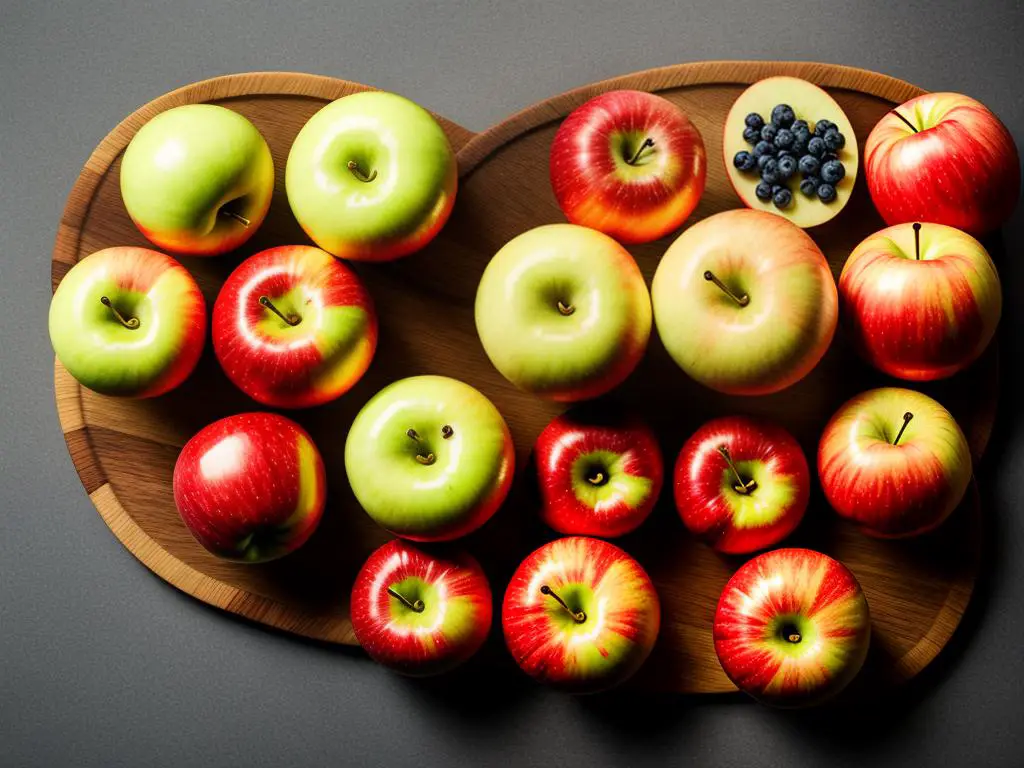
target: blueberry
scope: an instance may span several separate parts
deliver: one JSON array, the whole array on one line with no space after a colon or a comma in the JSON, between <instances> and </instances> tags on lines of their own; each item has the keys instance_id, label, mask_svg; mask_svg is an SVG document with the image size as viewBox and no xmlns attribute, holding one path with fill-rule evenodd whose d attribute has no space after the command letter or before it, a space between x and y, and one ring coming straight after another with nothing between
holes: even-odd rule
<instances>
[{"instance_id":1,"label":"blueberry","mask_svg":"<svg viewBox=\"0 0 1024 768\"><path fill-rule=\"evenodd\" d=\"M791 147L795 138L792 132L788 129L782 128L776 134L774 141L775 146L780 149L785 149Z\"/></svg>"},{"instance_id":2,"label":"blueberry","mask_svg":"<svg viewBox=\"0 0 1024 768\"><path fill-rule=\"evenodd\" d=\"M807 152L807 145L808 139L804 138L799 135L795 135L794 142L791 148L792 153L798 158L804 156Z\"/></svg>"},{"instance_id":3,"label":"blueberry","mask_svg":"<svg viewBox=\"0 0 1024 768\"><path fill-rule=\"evenodd\" d=\"M767 201L772 199L772 189L769 183L762 181L755 187L755 194L760 201Z\"/></svg>"},{"instance_id":4,"label":"blueberry","mask_svg":"<svg viewBox=\"0 0 1024 768\"><path fill-rule=\"evenodd\" d=\"M754 156L759 158L764 155L773 156L776 152L775 147L769 141L762 140L755 145L753 152Z\"/></svg>"},{"instance_id":5,"label":"blueberry","mask_svg":"<svg viewBox=\"0 0 1024 768\"><path fill-rule=\"evenodd\" d=\"M763 169L766 164L770 161L775 161L774 157L766 154L756 157L756 164L759 171Z\"/></svg>"},{"instance_id":6,"label":"blueberry","mask_svg":"<svg viewBox=\"0 0 1024 768\"><path fill-rule=\"evenodd\" d=\"M743 132L743 137L746 142L753 145L757 143L760 139L760 130L749 127L746 127Z\"/></svg>"},{"instance_id":7,"label":"blueberry","mask_svg":"<svg viewBox=\"0 0 1024 768\"><path fill-rule=\"evenodd\" d=\"M769 142L773 141L778 130L776 126L769 124L763 126L760 132L760 135L762 139Z\"/></svg>"},{"instance_id":8,"label":"blueberry","mask_svg":"<svg viewBox=\"0 0 1024 768\"><path fill-rule=\"evenodd\" d=\"M845 146L845 137L836 128L831 128L823 135L823 140L827 149L833 152L837 152Z\"/></svg>"},{"instance_id":9,"label":"blueberry","mask_svg":"<svg viewBox=\"0 0 1024 768\"><path fill-rule=\"evenodd\" d=\"M819 158L820 162L823 164L832 161L837 160L838 156L832 152L825 151Z\"/></svg>"},{"instance_id":10,"label":"blueberry","mask_svg":"<svg viewBox=\"0 0 1024 768\"><path fill-rule=\"evenodd\" d=\"M733 163L736 168L742 171L751 171L756 165L757 161L751 153L746 151L739 151L734 157Z\"/></svg>"},{"instance_id":11,"label":"blueberry","mask_svg":"<svg viewBox=\"0 0 1024 768\"><path fill-rule=\"evenodd\" d=\"M798 167L798 161L793 156L786 156L778 159L777 164L778 173L781 179L786 180L790 178L796 171Z\"/></svg>"},{"instance_id":12,"label":"blueberry","mask_svg":"<svg viewBox=\"0 0 1024 768\"><path fill-rule=\"evenodd\" d=\"M806 176L815 176L819 173L820 167L820 163L818 159L811 155L805 155L799 159L799 170Z\"/></svg>"},{"instance_id":13,"label":"blueberry","mask_svg":"<svg viewBox=\"0 0 1024 768\"><path fill-rule=\"evenodd\" d=\"M828 130L836 127L834 122L827 120L820 120L815 123L813 134L817 136L823 137Z\"/></svg>"},{"instance_id":14,"label":"blueberry","mask_svg":"<svg viewBox=\"0 0 1024 768\"><path fill-rule=\"evenodd\" d=\"M787 188L783 187L773 195L773 203L777 208L782 209L789 207L792 202L792 192Z\"/></svg>"},{"instance_id":15,"label":"blueberry","mask_svg":"<svg viewBox=\"0 0 1024 768\"><path fill-rule=\"evenodd\" d=\"M831 160L822 164L821 169L821 177L824 182L828 184L833 185L837 183L843 179L845 175L845 169L842 163L837 160Z\"/></svg>"},{"instance_id":16,"label":"blueberry","mask_svg":"<svg viewBox=\"0 0 1024 768\"><path fill-rule=\"evenodd\" d=\"M762 180L770 184L776 184L780 178L777 162L772 158L771 162L765 163L760 170L760 175Z\"/></svg>"},{"instance_id":17,"label":"blueberry","mask_svg":"<svg viewBox=\"0 0 1024 768\"><path fill-rule=\"evenodd\" d=\"M807 121L803 120L795 120L791 126L790 125L790 130L796 133L806 130L809 135L810 131Z\"/></svg>"},{"instance_id":18,"label":"blueberry","mask_svg":"<svg viewBox=\"0 0 1024 768\"><path fill-rule=\"evenodd\" d=\"M821 201L827 203L833 201L836 197L837 193L835 188L832 184L826 183L821 183L817 188L817 195Z\"/></svg>"},{"instance_id":19,"label":"blueberry","mask_svg":"<svg viewBox=\"0 0 1024 768\"><path fill-rule=\"evenodd\" d=\"M826 148L823 139L818 136L814 136L809 141L807 147L807 151L811 156L819 157L826 152Z\"/></svg>"},{"instance_id":20,"label":"blueberry","mask_svg":"<svg viewBox=\"0 0 1024 768\"><path fill-rule=\"evenodd\" d=\"M812 197L816 195L818 186L820 185L820 180L814 176L808 176L803 179L800 184L800 190L805 196Z\"/></svg>"},{"instance_id":21,"label":"blueberry","mask_svg":"<svg viewBox=\"0 0 1024 768\"><path fill-rule=\"evenodd\" d=\"M785 104L779 104L774 107L771 113L771 123L776 126L782 128L787 128L792 125L795 120L795 115L791 107Z\"/></svg>"},{"instance_id":22,"label":"blueberry","mask_svg":"<svg viewBox=\"0 0 1024 768\"><path fill-rule=\"evenodd\" d=\"M760 114L756 113L750 113L745 118L744 122L746 126L759 131L764 125L764 120Z\"/></svg>"}]
</instances>

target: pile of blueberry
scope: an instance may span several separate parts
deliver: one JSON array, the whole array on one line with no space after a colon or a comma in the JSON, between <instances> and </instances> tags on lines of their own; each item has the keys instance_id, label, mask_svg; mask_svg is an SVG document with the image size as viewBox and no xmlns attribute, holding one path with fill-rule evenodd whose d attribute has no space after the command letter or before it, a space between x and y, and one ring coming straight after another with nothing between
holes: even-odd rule
<instances>
[{"instance_id":1,"label":"pile of blueberry","mask_svg":"<svg viewBox=\"0 0 1024 768\"><path fill-rule=\"evenodd\" d=\"M743 137L754 150L737 152L733 161L735 167L744 172L758 172L761 178L754 192L759 199L766 202L771 200L777 208L784 209L792 205L793 195L787 184L799 169L803 177L798 188L807 197L816 197L824 203L832 202L837 197L836 186L845 176L845 167L836 154L845 146L845 137L831 121L821 119L815 123L812 131L807 121L796 119L793 109L785 104L778 104L772 110L768 124L757 112L746 116Z\"/></svg>"}]
</instances>

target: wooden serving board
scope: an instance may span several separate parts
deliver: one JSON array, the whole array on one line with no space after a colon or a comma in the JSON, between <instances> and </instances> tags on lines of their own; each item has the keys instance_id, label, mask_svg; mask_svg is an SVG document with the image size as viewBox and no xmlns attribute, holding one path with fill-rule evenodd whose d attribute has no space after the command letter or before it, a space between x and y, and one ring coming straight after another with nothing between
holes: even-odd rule
<instances>
[{"instance_id":1,"label":"wooden serving board","mask_svg":"<svg viewBox=\"0 0 1024 768\"><path fill-rule=\"evenodd\" d=\"M328 508L319 531L304 548L283 560L260 566L227 563L211 557L193 540L174 510L171 474L179 450L189 437L215 418L257 408L220 371L209 345L195 374L180 389L158 399L141 401L106 398L84 389L56 364L56 400L62 428L81 480L104 520L129 551L167 582L209 604L291 633L335 643L355 644L348 613L350 586L365 556L389 537L361 511L346 483L342 454L348 427L361 406L386 383L411 374L443 374L466 380L492 399L507 419L517 446L518 476L507 504L489 524L463 542L486 566L497 602L517 562L553 535L537 521L529 458L535 436L562 407L514 390L489 364L476 335L473 317L474 289L490 257L509 239L531 227L564 220L549 189L548 147L562 117L605 89L634 88L656 92L682 106L702 133L710 161L706 192L689 223L741 204L727 181L722 155L722 122L732 102L748 84L767 76L786 73L816 82L830 91L850 117L861 145L877 119L894 105L922 91L884 75L828 64L707 62L652 70L584 87L542 102L475 136L452 122L439 118L459 156L460 187L453 217L437 240L421 253L391 265L354 264L374 297L380 317L380 345L368 374L352 391L328 406L288 414L307 427L323 454L329 477ZM328 101L366 87L334 79L300 74L263 73L222 77L181 88L142 107L111 132L90 157L71 193L60 226L52 262L53 287L80 258L105 246L147 244L126 215L118 190L120 155L138 128L158 112L186 103L214 101L249 117L269 141L278 174L269 217L248 245L231 255L212 259L183 258L212 305L221 282L244 257L273 245L308 241L289 212L283 182L285 159L293 138L306 119ZM836 518L815 488L805 522L786 543L820 549L850 565L867 593L873 617L873 652L865 680L878 684L909 679L926 666L949 640L969 601L980 563L982 515L975 490L936 534L905 542L871 540ZM658 429L669 472L684 439L707 418L737 412L772 417L797 435L813 465L818 434L837 406L858 391L889 383L858 360L841 334L813 374L787 391L761 398L728 397L697 386L677 368L653 333L647 356L627 382L606 399L638 410ZM675 512L668 482L659 505L646 525L618 542L649 570L662 598L663 622L658 646L631 686L685 692L734 691L712 651L711 622L720 589L743 559L722 557L687 535ZM947 382L921 387L949 407L965 430L976 460L981 458L994 420L998 359L994 347L972 368ZM860 178L850 204L831 222L811 231L837 276L847 255L861 238L883 226ZM649 283L672 237L631 249ZM488 653L480 664L512 664L501 653ZM500 647L500 628L495 624L491 646Z\"/></svg>"}]
</instances>

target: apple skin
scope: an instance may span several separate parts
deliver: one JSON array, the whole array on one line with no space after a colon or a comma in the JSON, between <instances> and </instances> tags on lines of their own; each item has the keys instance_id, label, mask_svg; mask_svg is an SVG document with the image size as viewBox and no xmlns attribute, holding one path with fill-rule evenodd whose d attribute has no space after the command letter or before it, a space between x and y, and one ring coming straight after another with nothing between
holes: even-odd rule
<instances>
[{"instance_id":1,"label":"apple skin","mask_svg":"<svg viewBox=\"0 0 1024 768\"><path fill-rule=\"evenodd\" d=\"M383 261L396 259L420 250L436 236L450 216L457 190L457 166L454 153L442 128L426 110L395 93L363 92L341 98L320 109L301 129L289 152L285 175L288 200L295 218L314 242L333 255L350 260Z\"/></svg>"},{"instance_id":2,"label":"apple skin","mask_svg":"<svg viewBox=\"0 0 1024 768\"><path fill-rule=\"evenodd\" d=\"M980 102L960 94L943 92L926 94L911 99L885 115L876 125L867 139L865 149L867 183L874 204L888 226L917 221L945 224L978 236L994 231L1007 220L1015 208L1020 195L1020 159L1012 136L999 119Z\"/></svg>"},{"instance_id":3,"label":"apple skin","mask_svg":"<svg viewBox=\"0 0 1024 768\"><path fill-rule=\"evenodd\" d=\"M559 533L613 538L634 531L649 516L660 493L663 481L663 465L661 451L653 431L637 419L628 417L595 419L590 413L571 412L557 417L546 426L537 439L534 450L541 498L541 519Z\"/></svg>"},{"instance_id":4,"label":"apple skin","mask_svg":"<svg viewBox=\"0 0 1024 768\"><path fill-rule=\"evenodd\" d=\"M568 223L537 227L512 239L491 259L478 286L475 307L476 328L485 352L498 371L518 388L552 400L570 402L595 398L617 386L633 371L646 350L651 328L651 301L642 275L632 256L613 239L597 231Z\"/></svg>"},{"instance_id":5,"label":"apple skin","mask_svg":"<svg viewBox=\"0 0 1024 768\"><path fill-rule=\"evenodd\" d=\"M478 562L467 553L433 554L403 540L391 540L372 553L356 577L351 596L351 621L357 640L371 658L384 665L410 676L429 676L449 671L474 655L486 640L492 623L492 596L488 581ZM389 588L402 597L396 597L389 593Z\"/></svg>"},{"instance_id":6,"label":"apple skin","mask_svg":"<svg viewBox=\"0 0 1024 768\"><path fill-rule=\"evenodd\" d=\"M503 601L502 620L506 643L514 659L525 672L541 682L574 693L594 693L621 684L640 668L654 646L660 626L660 604L654 585L640 564L620 548L603 540L585 537L568 537L549 542L529 555L518 567L508 587ZM564 600L569 609L561 607L554 595ZM583 611L579 622L570 612ZM555 594L544 594L542 587L547 587Z\"/></svg>"},{"instance_id":7,"label":"apple skin","mask_svg":"<svg viewBox=\"0 0 1024 768\"><path fill-rule=\"evenodd\" d=\"M132 220L145 237L159 247L181 254L210 257L235 249L247 241L258 229L270 206L275 181L272 155L264 138L249 120L230 109L210 104L193 104L177 107L157 115L139 129L125 151L120 170L121 197ZM247 220L248 224L224 213L225 209Z\"/></svg>"},{"instance_id":8,"label":"apple skin","mask_svg":"<svg viewBox=\"0 0 1024 768\"><path fill-rule=\"evenodd\" d=\"M200 290L188 271L173 258L150 249L122 246L100 250L81 259L63 278L53 296L49 312L49 334L56 356L64 367L84 386L101 394L142 398L158 396L178 386L191 374L201 356L206 334L206 303ZM128 321L139 320L138 328L126 328L114 313L115 308ZM104 297L112 303L112 309L101 302Z\"/></svg>"},{"instance_id":9,"label":"apple skin","mask_svg":"<svg viewBox=\"0 0 1024 768\"><path fill-rule=\"evenodd\" d=\"M657 268L652 287L653 314L660 339L672 358L693 380L723 393L738 395L761 395L777 392L797 382L810 372L825 353L834 335L838 314L838 294L828 264L814 241L801 229L780 216L750 209L736 209L715 214L687 229L668 249ZM746 294L750 302L742 307L704 276L711 272L739 297Z\"/></svg>"},{"instance_id":10,"label":"apple skin","mask_svg":"<svg viewBox=\"0 0 1024 768\"><path fill-rule=\"evenodd\" d=\"M948 377L967 367L979 357L995 335L1002 309L1001 284L994 264L985 248L971 236L944 224L905 224L892 226L867 238L855 248L845 264L839 283L840 300L850 332L861 355L876 368L898 378L915 381L928 381ZM918 227L919 250L915 245L914 226Z\"/></svg>"},{"instance_id":11,"label":"apple skin","mask_svg":"<svg viewBox=\"0 0 1024 768\"><path fill-rule=\"evenodd\" d=\"M818 454L819 477L828 502L840 516L855 523L864 533L881 538L909 537L927 532L939 526L959 504L967 490L972 474L971 454L965 436L951 414L938 402L920 392L899 388L880 388L859 394L843 405L827 424L820 440ZM903 425L906 412L913 414L897 445L892 445Z\"/></svg>"},{"instance_id":12,"label":"apple skin","mask_svg":"<svg viewBox=\"0 0 1024 768\"><path fill-rule=\"evenodd\" d=\"M458 380L439 376L419 376L399 380L381 390L360 410L349 431L345 447L345 467L352 492L370 517L393 534L416 541L448 541L473 532L493 516L506 497L513 478L515 457L511 432L495 406L481 392Z\"/></svg>"},{"instance_id":13,"label":"apple skin","mask_svg":"<svg viewBox=\"0 0 1024 768\"><path fill-rule=\"evenodd\" d=\"M766 421L739 416L710 420L694 433L683 446L675 466L675 501L681 518L688 529L705 540L716 550L728 554L744 554L773 546L790 534L802 520L809 500L810 474L807 461L798 442L782 428ZM719 448L725 447L745 486L752 481L756 484L747 492L738 491L739 484Z\"/></svg>"},{"instance_id":14,"label":"apple skin","mask_svg":"<svg viewBox=\"0 0 1024 768\"><path fill-rule=\"evenodd\" d=\"M739 688L764 703L785 708L816 705L837 694L851 682L864 664L870 641L870 619L868 603L856 578L842 563L810 549L777 549L760 555L741 566L725 586L717 606L713 628L715 650L727 676Z\"/></svg>"},{"instance_id":15,"label":"apple skin","mask_svg":"<svg viewBox=\"0 0 1024 768\"><path fill-rule=\"evenodd\" d=\"M706 153L700 133L682 110L663 97L636 90L615 90L597 96L573 111L562 123L552 143L550 158L550 178L558 203L569 222L598 230L624 243L646 243L657 239L680 227L696 207L703 192L707 173ZM635 164L630 161L648 140L654 143L641 152Z\"/></svg>"},{"instance_id":16,"label":"apple skin","mask_svg":"<svg viewBox=\"0 0 1024 768\"><path fill-rule=\"evenodd\" d=\"M264 405L280 408L303 408L330 402L349 390L362 376L370 364L377 344L378 327L372 299L355 272L321 249L302 245L275 247L253 255L236 268L222 286L214 306L212 339L217 358L228 377L249 396ZM264 296L287 319L283 319L260 302Z\"/></svg>"},{"instance_id":17,"label":"apple skin","mask_svg":"<svg viewBox=\"0 0 1024 768\"><path fill-rule=\"evenodd\" d=\"M220 558L249 563L264 562L279 558L295 550L307 541L319 524L325 506L326 480L323 462L313 441L299 425L280 415L256 412L230 416L208 425L186 443L176 462L173 477L173 494L180 517L197 541L210 552Z\"/></svg>"}]
</instances>

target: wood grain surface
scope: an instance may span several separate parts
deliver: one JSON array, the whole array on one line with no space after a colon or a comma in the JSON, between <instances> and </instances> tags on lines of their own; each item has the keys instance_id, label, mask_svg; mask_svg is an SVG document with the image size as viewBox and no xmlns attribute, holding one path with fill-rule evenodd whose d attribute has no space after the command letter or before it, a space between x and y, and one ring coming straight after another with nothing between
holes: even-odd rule
<instances>
[{"instance_id":1,"label":"wood grain surface","mask_svg":"<svg viewBox=\"0 0 1024 768\"><path fill-rule=\"evenodd\" d=\"M334 404L289 414L309 430L324 456L330 485L323 525L305 547L283 560L253 567L214 559L193 540L174 510L170 479L179 448L202 426L225 415L258 409L220 371L209 345L194 375L179 389L155 400L117 400L88 392L56 364L56 402L67 444L86 491L110 529L137 558L164 580L207 603L284 631L333 643L355 644L348 613L349 589L363 559L389 537L361 511L345 481L343 450L348 427L361 406L384 385L403 376L431 373L460 377L489 396L507 418L516 442L519 472L508 502L490 523L462 543L485 564L497 600L518 561L553 535L537 521L529 456L536 435L563 408L514 390L490 365L477 339L473 319L475 287L491 255L514 235L540 224L564 221L551 192L547 170L549 143L562 118L593 95L616 87L655 91L683 107L703 135L710 163L706 193L687 225L716 212L742 205L727 181L721 153L722 120L745 85L775 73L804 77L828 89L850 117L860 143L886 109L922 91L884 75L833 65L797 63L707 62L651 70L580 88L530 107L477 136L439 117L460 158L460 188L453 217L437 240L421 253L391 265L354 265L373 295L380 315L380 342L374 363L360 384ZM278 176L268 219L247 246L223 258L183 258L211 305L223 280L243 258L269 246L308 241L291 216L284 193L284 162L292 140L303 123L326 102L366 87L327 77L287 73L258 73L215 78L174 91L147 104L116 127L92 154L71 193L59 227L52 263L53 287L79 259L102 247L146 244L125 213L118 190L120 156L137 129L155 114L180 104L213 101L251 118L270 143ZM980 564L982 513L973 489L954 516L935 534L905 542L871 540L837 519L815 488L805 522L787 543L821 549L848 564L865 587L873 617L873 651L859 685L870 689L912 677L929 663L949 640L967 606ZM850 395L889 382L856 359L841 333L812 375L784 392L761 398L730 398L695 385L672 362L654 334L646 357L629 381L606 398L609 407L633 407L657 426L669 470L685 438L707 418L737 412L772 417L794 432L813 462L818 434L831 413ZM720 590L742 559L721 557L684 533L667 488L649 522L619 543L647 567L663 600L663 626L655 653L629 686L649 690L716 692L734 690L717 663L711 640L711 620ZM985 449L994 419L997 384L997 352L993 347L974 367L947 382L921 387L950 408L963 426L977 460ZM856 242L882 226L861 179L846 210L811 234L825 252L836 276ZM631 249L648 282L672 237ZM499 651L471 663L512 665ZM490 646L501 646L496 625Z\"/></svg>"}]
</instances>

